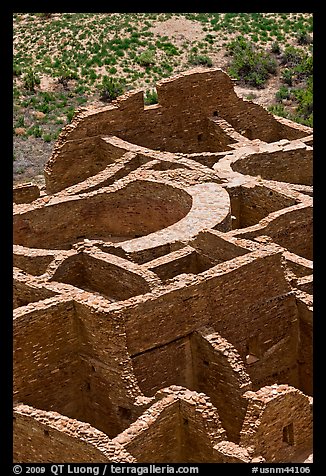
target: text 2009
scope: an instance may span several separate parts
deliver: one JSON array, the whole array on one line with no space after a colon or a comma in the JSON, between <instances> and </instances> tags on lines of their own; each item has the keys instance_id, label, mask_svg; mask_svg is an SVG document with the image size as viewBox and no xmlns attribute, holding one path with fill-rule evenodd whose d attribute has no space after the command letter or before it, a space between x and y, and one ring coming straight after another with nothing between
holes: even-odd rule
<instances>
[{"instance_id":1,"label":"text 2009","mask_svg":"<svg viewBox=\"0 0 326 476\"><path fill-rule=\"evenodd\" d=\"M39 466L30 466L32 467L26 466L25 469L26 474L41 474L45 473L46 469L45 467Z\"/></svg>"}]
</instances>

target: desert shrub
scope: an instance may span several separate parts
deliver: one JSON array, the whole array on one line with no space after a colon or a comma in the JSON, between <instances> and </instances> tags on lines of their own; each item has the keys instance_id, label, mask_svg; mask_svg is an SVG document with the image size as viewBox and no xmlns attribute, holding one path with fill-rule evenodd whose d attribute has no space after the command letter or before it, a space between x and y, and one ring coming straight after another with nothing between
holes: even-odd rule
<instances>
[{"instance_id":1,"label":"desert shrub","mask_svg":"<svg viewBox=\"0 0 326 476\"><path fill-rule=\"evenodd\" d=\"M275 104L277 105L272 105L267 108L270 113L283 117L288 117L288 114L285 109L283 105L281 104Z\"/></svg>"},{"instance_id":2,"label":"desert shrub","mask_svg":"<svg viewBox=\"0 0 326 476\"><path fill-rule=\"evenodd\" d=\"M301 79L307 78L313 75L313 57L309 55L305 55L302 59L300 63L294 68L294 72L296 75L298 80L303 80Z\"/></svg>"},{"instance_id":3,"label":"desert shrub","mask_svg":"<svg viewBox=\"0 0 326 476\"><path fill-rule=\"evenodd\" d=\"M289 69L286 69L282 71L282 78L283 82L290 86L292 86L293 80L293 71Z\"/></svg>"},{"instance_id":4,"label":"desert shrub","mask_svg":"<svg viewBox=\"0 0 326 476\"><path fill-rule=\"evenodd\" d=\"M249 93L246 97L246 99L252 101L252 100L257 98L257 95L254 93Z\"/></svg>"},{"instance_id":5,"label":"desert shrub","mask_svg":"<svg viewBox=\"0 0 326 476\"><path fill-rule=\"evenodd\" d=\"M41 137L43 132L41 127L38 125L34 125L28 129L27 132L27 133L29 136L32 135L36 138L40 138Z\"/></svg>"},{"instance_id":6,"label":"desert shrub","mask_svg":"<svg viewBox=\"0 0 326 476\"><path fill-rule=\"evenodd\" d=\"M275 41L274 41L271 46L271 52L275 54L279 54L281 53L281 49L279 43Z\"/></svg>"},{"instance_id":7,"label":"desert shrub","mask_svg":"<svg viewBox=\"0 0 326 476\"><path fill-rule=\"evenodd\" d=\"M307 83L307 88L297 89L293 91L293 92L297 101L298 101L297 114L303 118L306 122L305 123L312 126L313 114L313 81L311 77Z\"/></svg>"},{"instance_id":8,"label":"desert shrub","mask_svg":"<svg viewBox=\"0 0 326 476\"><path fill-rule=\"evenodd\" d=\"M140 54L136 59L136 62L141 66L145 67L149 67L155 64L155 51L153 50L148 49Z\"/></svg>"},{"instance_id":9,"label":"desert shrub","mask_svg":"<svg viewBox=\"0 0 326 476\"><path fill-rule=\"evenodd\" d=\"M146 105L157 104L158 102L158 96L156 90L147 90L144 97L144 104Z\"/></svg>"},{"instance_id":10,"label":"desert shrub","mask_svg":"<svg viewBox=\"0 0 326 476\"><path fill-rule=\"evenodd\" d=\"M303 57L303 53L300 49L290 45L285 48L281 59L281 63L285 65L287 65L287 67L294 67L301 63Z\"/></svg>"},{"instance_id":11,"label":"desert shrub","mask_svg":"<svg viewBox=\"0 0 326 476\"><path fill-rule=\"evenodd\" d=\"M16 64L13 64L13 76L20 76L22 74L22 70L20 66Z\"/></svg>"},{"instance_id":12,"label":"desert shrub","mask_svg":"<svg viewBox=\"0 0 326 476\"><path fill-rule=\"evenodd\" d=\"M291 63L292 67L284 69L282 73L282 78L285 83L291 86L294 83L299 83L303 81L307 81L313 74L313 59L311 55L305 54L301 54L300 58L296 58L295 63Z\"/></svg>"},{"instance_id":13,"label":"desert shrub","mask_svg":"<svg viewBox=\"0 0 326 476\"><path fill-rule=\"evenodd\" d=\"M67 115L66 113L67 121L69 124L72 120L75 114L75 109L74 107L70 107L68 110Z\"/></svg>"},{"instance_id":14,"label":"desert shrub","mask_svg":"<svg viewBox=\"0 0 326 476\"><path fill-rule=\"evenodd\" d=\"M201 65L211 67L213 63L212 62L211 58L207 57L209 56L201 55L195 55L193 54L189 56L189 63L195 65Z\"/></svg>"},{"instance_id":15,"label":"desert shrub","mask_svg":"<svg viewBox=\"0 0 326 476\"><path fill-rule=\"evenodd\" d=\"M16 128L25 127L25 119L23 115L22 115L18 117L15 123L14 127Z\"/></svg>"},{"instance_id":16,"label":"desert shrub","mask_svg":"<svg viewBox=\"0 0 326 476\"><path fill-rule=\"evenodd\" d=\"M207 34L205 38L203 39L206 41L210 44L213 44L214 42L214 36L211 34Z\"/></svg>"},{"instance_id":17,"label":"desert shrub","mask_svg":"<svg viewBox=\"0 0 326 476\"><path fill-rule=\"evenodd\" d=\"M109 102L115 99L119 96L124 92L125 86L124 81L119 79L113 78L106 75L104 76L103 77L102 82L100 86L100 100L105 102Z\"/></svg>"},{"instance_id":18,"label":"desert shrub","mask_svg":"<svg viewBox=\"0 0 326 476\"><path fill-rule=\"evenodd\" d=\"M52 17L53 13L36 13L35 15L39 18L43 20L48 20Z\"/></svg>"},{"instance_id":19,"label":"desert shrub","mask_svg":"<svg viewBox=\"0 0 326 476\"><path fill-rule=\"evenodd\" d=\"M297 35L297 43L300 45L307 45L312 43L312 37L307 33L303 31L300 31Z\"/></svg>"},{"instance_id":20,"label":"desert shrub","mask_svg":"<svg viewBox=\"0 0 326 476\"><path fill-rule=\"evenodd\" d=\"M62 63L59 69L57 70L56 75L58 79L58 82L64 86L64 88L68 88L68 81L72 79L78 79L78 75L77 72L72 70L67 64L63 63Z\"/></svg>"},{"instance_id":21,"label":"desert shrub","mask_svg":"<svg viewBox=\"0 0 326 476\"><path fill-rule=\"evenodd\" d=\"M52 138L51 134L47 134L49 133L45 134L44 133L43 137L42 137L45 142L51 142Z\"/></svg>"},{"instance_id":22,"label":"desert shrub","mask_svg":"<svg viewBox=\"0 0 326 476\"><path fill-rule=\"evenodd\" d=\"M259 88L264 87L265 83L270 76L276 74L277 68L277 61L267 53L256 49L254 44L246 40L241 35L227 45L228 54L232 57L229 68L229 74L236 79L243 81L246 84Z\"/></svg>"},{"instance_id":23,"label":"desert shrub","mask_svg":"<svg viewBox=\"0 0 326 476\"><path fill-rule=\"evenodd\" d=\"M30 68L25 74L23 77L23 80L24 88L28 90L33 92L35 91L35 87L40 84L40 79L37 74L34 70Z\"/></svg>"},{"instance_id":24,"label":"desert shrub","mask_svg":"<svg viewBox=\"0 0 326 476\"><path fill-rule=\"evenodd\" d=\"M290 99L291 95L291 91L285 86L281 86L281 87L276 93L276 99L278 102L282 102L282 100L289 99Z\"/></svg>"},{"instance_id":25,"label":"desert shrub","mask_svg":"<svg viewBox=\"0 0 326 476\"><path fill-rule=\"evenodd\" d=\"M156 45L156 46L164 51L169 56L171 56L179 54L179 51L177 47L171 43L170 42L157 40ZM164 37L164 39L166 38L168 37Z\"/></svg>"}]
</instances>

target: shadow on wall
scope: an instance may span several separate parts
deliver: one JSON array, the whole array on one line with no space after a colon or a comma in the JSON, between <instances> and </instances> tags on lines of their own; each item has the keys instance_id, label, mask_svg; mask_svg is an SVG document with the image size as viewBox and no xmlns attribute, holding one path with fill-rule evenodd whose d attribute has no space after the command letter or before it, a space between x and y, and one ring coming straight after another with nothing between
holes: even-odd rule
<instances>
[{"instance_id":1,"label":"shadow on wall","mask_svg":"<svg viewBox=\"0 0 326 476\"><path fill-rule=\"evenodd\" d=\"M245 414L247 402L242 397L245 391L251 389L251 382L245 371L243 363L239 355L232 345L220 337L217 332L206 336L200 332L195 332L189 336L174 341L166 345L132 356L133 367L139 386L146 396L152 396L161 388L172 385L178 385L207 394L218 410L220 418L230 440L235 442L239 441L241 427ZM150 365L152 372L147 372Z\"/></svg>"},{"instance_id":2,"label":"shadow on wall","mask_svg":"<svg viewBox=\"0 0 326 476\"><path fill-rule=\"evenodd\" d=\"M313 171L313 151L311 147L302 147L296 149L252 154L236 161L231 164L232 169L237 172L247 175L255 176L259 176L263 179L310 186L312 185Z\"/></svg>"},{"instance_id":3,"label":"shadow on wall","mask_svg":"<svg viewBox=\"0 0 326 476\"><path fill-rule=\"evenodd\" d=\"M248 401L248 408L241 435L240 444L254 448L255 455L262 455L267 461L277 463L293 462L302 461L302 455L306 453L306 457L311 452L312 444L312 408L308 397L295 388L284 385L265 386L256 392L248 392L244 395Z\"/></svg>"},{"instance_id":4,"label":"shadow on wall","mask_svg":"<svg viewBox=\"0 0 326 476\"><path fill-rule=\"evenodd\" d=\"M258 224L258 222L269 215L270 213L287 208L296 204L296 200L269 188L263 185L248 186L243 185L238 187L226 188L230 196L232 219L232 229L237 229L246 228Z\"/></svg>"},{"instance_id":5,"label":"shadow on wall","mask_svg":"<svg viewBox=\"0 0 326 476\"><path fill-rule=\"evenodd\" d=\"M178 221L187 215L192 205L192 197L182 189L159 183L147 181L135 181L118 190L113 186L99 192L93 192L87 197L79 196L53 204L47 205L41 208L33 207L30 210L14 216L14 243L34 248L61 249L68 248L76 242L84 238L93 239L102 239L106 241L120 241L146 235L164 228Z\"/></svg>"},{"instance_id":6,"label":"shadow on wall","mask_svg":"<svg viewBox=\"0 0 326 476\"><path fill-rule=\"evenodd\" d=\"M93 426L104 432L111 438L115 436L130 425L141 413L143 407L133 408L134 395L128 395L128 389L124 389L123 372L128 372L124 347L119 326L105 315L105 326L98 316L94 324L94 311L86 306L78 305L72 301L51 302L14 317L14 401L23 403L42 410L53 411L84 422L88 422ZM95 342L91 341L94 337L93 325L100 330ZM23 337L25 346L19 346ZM128 385L133 380L129 378Z\"/></svg>"},{"instance_id":7,"label":"shadow on wall","mask_svg":"<svg viewBox=\"0 0 326 476\"><path fill-rule=\"evenodd\" d=\"M103 295L108 299L114 301L121 301L150 291L150 287L144 278L108 260L98 258L88 253L79 253L66 259L59 267L51 279L51 281L57 281L69 284L89 292L97 292Z\"/></svg>"}]
</instances>

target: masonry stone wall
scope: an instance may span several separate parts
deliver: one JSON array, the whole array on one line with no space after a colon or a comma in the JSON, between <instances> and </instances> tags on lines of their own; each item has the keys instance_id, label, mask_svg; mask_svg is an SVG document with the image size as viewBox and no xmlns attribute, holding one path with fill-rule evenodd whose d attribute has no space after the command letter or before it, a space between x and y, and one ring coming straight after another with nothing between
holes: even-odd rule
<instances>
[{"instance_id":1,"label":"masonry stone wall","mask_svg":"<svg viewBox=\"0 0 326 476\"><path fill-rule=\"evenodd\" d=\"M261 220L269 215L271 213L295 205L296 201L292 198L263 186L247 187L249 186L241 186L239 210L239 222L237 228L245 228L256 224Z\"/></svg>"},{"instance_id":2,"label":"masonry stone wall","mask_svg":"<svg viewBox=\"0 0 326 476\"><path fill-rule=\"evenodd\" d=\"M242 432L241 444L245 445L250 442L255 448L255 452L263 457L267 460L275 462L293 462L296 456L306 452L312 442L312 414L308 397L303 394L299 390L286 386L264 387L256 394L252 392L247 392L248 404L248 409Z\"/></svg>"},{"instance_id":3,"label":"masonry stone wall","mask_svg":"<svg viewBox=\"0 0 326 476\"><path fill-rule=\"evenodd\" d=\"M283 247L292 253L311 261L313 254L313 244L311 239L313 227L313 211L311 206L299 204L274 214L261 221L260 224L247 230L235 230L234 236L249 239L262 235L266 235L270 237L272 241Z\"/></svg>"},{"instance_id":4,"label":"masonry stone wall","mask_svg":"<svg viewBox=\"0 0 326 476\"><path fill-rule=\"evenodd\" d=\"M96 135L92 138L85 136L71 142L66 142L64 147L66 159L62 161L57 161L52 165L51 174L61 178L54 180L47 173L47 165L45 168L45 179L46 187L49 192L54 193L62 189L83 181L89 177L93 176L103 170L108 166L115 164L124 156L125 150L109 141L103 140L100 136ZM78 160L79 166L77 168L69 166L71 159Z\"/></svg>"},{"instance_id":5,"label":"masonry stone wall","mask_svg":"<svg viewBox=\"0 0 326 476\"><path fill-rule=\"evenodd\" d=\"M174 463L180 461L180 440L179 417L179 402L167 397L159 402L148 411L148 418L139 425L134 424L128 434L123 433L113 440L123 445L124 449L137 459L145 463Z\"/></svg>"},{"instance_id":6,"label":"masonry stone wall","mask_svg":"<svg viewBox=\"0 0 326 476\"><path fill-rule=\"evenodd\" d=\"M150 291L150 287L143 277L124 268L113 261L97 257L89 253L83 253L72 256L64 262L52 277L52 280L71 284L83 289L101 293L109 299L116 300L124 300L138 294L144 294Z\"/></svg>"},{"instance_id":7,"label":"masonry stone wall","mask_svg":"<svg viewBox=\"0 0 326 476\"><path fill-rule=\"evenodd\" d=\"M296 149L262 153L258 154L253 154L248 157L236 161L232 166L233 170L246 174L259 176L264 179L306 185L312 185L312 181L313 151L311 147L307 146Z\"/></svg>"},{"instance_id":8,"label":"masonry stone wall","mask_svg":"<svg viewBox=\"0 0 326 476\"><path fill-rule=\"evenodd\" d=\"M53 412L36 411L26 405L17 405L14 410L14 461L22 463L32 463L36 461L40 463L61 463L66 460L72 463L96 463L117 462L132 463L136 460L124 450L120 445L112 443L107 436L89 425L72 420ZM43 448L41 455L39 448Z\"/></svg>"},{"instance_id":9,"label":"masonry stone wall","mask_svg":"<svg viewBox=\"0 0 326 476\"><path fill-rule=\"evenodd\" d=\"M305 293L301 292L296 295L297 306L298 308L300 337L299 344L299 372L300 388L306 395L313 395L313 319L312 300L310 296Z\"/></svg>"},{"instance_id":10,"label":"masonry stone wall","mask_svg":"<svg viewBox=\"0 0 326 476\"><path fill-rule=\"evenodd\" d=\"M200 255L200 256L210 260L212 265L221 263L243 255L249 252L249 249L242 246L238 241L226 239L224 234L216 230L209 230L198 234L191 242L191 246L195 248Z\"/></svg>"},{"instance_id":11,"label":"masonry stone wall","mask_svg":"<svg viewBox=\"0 0 326 476\"><path fill-rule=\"evenodd\" d=\"M251 388L251 383L249 377L246 373L244 365L239 364L239 356L233 347L216 333L210 334L207 331L203 334L198 332L194 334L193 341L194 350L193 352L194 368L195 366L194 387L199 391L201 391L210 396L212 402L219 410L219 414L222 424L226 431L228 439L232 441L239 442L240 434L247 406L247 402L243 397L244 393Z\"/></svg>"},{"instance_id":12,"label":"masonry stone wall","mask_svg":"<svg viewBox=\"0 0 326 476\"><path fill-rule=\"evenodd\" d=\"M112 189L112 193L96 192L86 200L81 197L54 203L42 208L37 207L32 210L24 212L14 221L14 242L28 247L53 248L63 247L79 238L110 237L129 237L141 236L165 227L179 220L191 209L191 197L182 190L153 182L133 182L123 188L116 190ZM165 210L161 207L161 202L166 203ZM173 206L165 202L167 197Z\"/></svg>"},{"instance_id":13,"label":"masonry stone wall","mask_svg":"<svg viewBox=\"0 0 326 476\"><path fill-rule=\"evenodd\" d=\"M180 385L189 388L193 388L193 372L191 348L189 336L175 340L170 343L136 355L132 357L132 361L133 367L139 386L146 396L153 396L159 389L173 385ZM151 373L148 372L148 368L151 368Z\"/></svg>"},{"instance_id":14,"label":"masonry stone wall","mask_svg":"<svg viewBox=\"0 0 326 476\"><path fill-rule=\"evenodd\" d=\"M29 203L37 199L40 195L40 191L39 187L35 184L29 183L25 183L27 184L19 184L14 187L13 192L13 202L17 204L24 203Z\"/></svg>"},{"instance_id":15,"label":"masonry stone wall","mask_svg":"<svg viewBox=\"0 0 326 476\"><path fill-rule=\"evenodd\" d=\"M309 260L311 260L313 256L313 243L311 239L308 238L312 236L313 222L313 214L312 207L305 207L289 212L288 216L282 215L276 220L268 225L266 232L272 239L276 243L292 252Z\"/></svg>"},{"instance_id":16,"label":"masonry stone wall","mask_svg":"<svg viewBox=\"0 0 326 476\"><path fill-rule=\"evenodd\" d=\"M72 302L50 302L46 305L23 313L18 310L14 320L14 338L17 344L14 350L14 401L22 402L46 410L54 410L70 416L78 418L81 414L82 400L80 389L82 381L77 350L79 345L77 336L74 332L74 307Z\"/></svg>"},{"instance_id":17,"label":"masonry stone wall","mask_svg":"<svg viewBox=\"0 0 326 476\"><path fill-rule=\"evenodd\" d=\"M94 173L94 164L103 163L95 168L98 172L108 162L99 145L99 135L116 135L127 141L153 149L167 150L171 152L193 152L224 150L226 141L222 130L214 134L208 117L222 117L234 127L237 131L241 132L251 140L257 138L267 142L272 142L284 138L293 139L305 136L305 132L281 123L261 107L237 97L234 92L232 82L224 72L217 69L189 73L183 74L171 80L164 80L157 85L158 105L150 108L144 108L142 91L127 93L122 99L98 112L82 111L64 132L59 140L53 159L48 165L45 171L48 190L52 192L74 183ZM72 176L71 165L77 159L80 165L78 169L84 171L82 176L76 170L76 177ZM70 178L64 177L59 181L60 170L56 165L61 162L66 174L69 173ZM51 177L54 162L57 177ZM220 144L220 135L224 138ZM85 141L85 136L90 138ZM86 172L91 165L91 170ZM75 141L81 141L75 145Z\"/></svg>"},{"instance_id":18,"label":"masonry stone wall","mask_svg":"<svg viewBox=\"0 0 326 476\"><path fill-rule=\"evenodd\" d=\"M135 309L122 311L125 315L129 349L131 353L137 353L151 347L171 341L192 331L199 327L209 324L230 341L243 356L245 352L245 337L241 329L241 322L246 328L261 329L270 337L277 334L282 327L287 325L284 320L277 320L279 326L270 325L270 327L263 325L271 322L269 316L263 314L261 324L259 312L254 316L248 312L250 307L260 301L268 301L269 297L265 290L268 289L271 297L289 293L289 288L284 278L280 255L267 252L256 259L257 255L254 253L231 260L233 266L221 264L203 273L201 280L193 280L189 282L188 286L165 293L154 300L150 298L143 302ZM256 280L241 279L242 273L247 276L252 273ZM144 325L148 331L148 335L144 338L141 329ZM173 311L173 315L165 312L168 306ZM239 322L239 302L241 302L241 319ZM206 303L209 298L209 307Z\"/></svg>"},{"instance_id":19,"label":"masonry stone wall","mask_svg":"<svg viewBox=\"0 0 326 476\"><path fill-rule=\"evenodd\" d=\"M81 109L63 130L45 167L46 190L27 184L14 190L14 453L16 462L85 462L246 463L309 462L312 458L312 302L313 280L312 255L312 129L274 116L259 106L236 96L231 80L221 69L196 69L162 81L157 86L159 104L144 107L143 91L131 91L101 109Z\"/></svg>"},{"instance_id":20,"label":"masonry stone wall","mask_svg":"<svg viewBox=\"0 0 326 476\"><path fill-rule=\"evenodd\" d=\"M131 362L126 351L124 328L123 323L118 321L114 316L94 311L91 306L79 304L75 305L78 318L78 332L84 379L83 393L85 402L84 406L85 420L105 432L112 438L124 429L138 416L141 410L133 405L137 396L142 395L132 371Z\"/></svg>"},{"instance_id":21,"label":"masonry stone wall","mask_svg":"<svg viewBox=\"0 0 326 476\"><path fill-rule=\"evenodd\" d=\"M197 274L207 269L213 265L212 261L205 256L198 254L194 248L189 246L185 247L153 260L147 263L147 267L159 276L162 281L166 281L184 273L191 274Z\"/></svg>"},{"instance_id":22,"label":"masonry stone wall","mask_svg":"<svg viewBox=\"0 0 326 476\"><path fill-rule=\"evenodd\" d=\"M180 403L180 421L181 443L181 462L197 463L203 461L212 463L220 462L219 456L214 450L214 445L221 441L223 433L219 430L220 423L219 417L212 404L206 402L201 398L199 406L193 403L195 402L183 399Z\"/></svg>"},{"instance_id":23,"label":"masonry stone wall","mask_svg":"<svg viewBox=\"0 0 326 476\"><path fill-rule=\"evenodd\" d=\"M276 383L288 383L295 386L299 386L298 375L298 317L295 297L291 294L283 296L277 296L269 301L264 303L258 303L251 306L249 312L254 317L258 312L262 320L265 316L265 322L268 322L268 317L272 320L274 328L273 334L265 332L263 334L257 325L255 331L247 333L247 345L250 352L251 341L254 340L254 355L256 359L254 363L248 363L247 370L255 389L265 385ZM284 321L284 315L288 317Z\"/></svg>"},{"instance_id":24,"label":"masonry stone wall","mask_svg":"<svg viewBox=\"0 0 326 476\"><path fill-rule=\"evenodd\" d=\"M23 280L17 279L14 278L13 285L13 308L15 309L19 307L28 305L30 303L37 302L46 299L55 295L55 293L45 289L38 287L33 286Z\"/></svg>"},{"instance_id":25,"label":"masonry stone wall","mask_svg":"<svg viewBox=\"0 0 326 476\"><path fill-rule=\"evenodd\" d=\"M18 245L14 245L13 263L14 267L16 267L31 275L42 275L46 270L49 265L54 258L54 254L51 252L43 250L42 251L38 250L36 252L30 249L26 249Z\"/></svg>"}]
</instances>

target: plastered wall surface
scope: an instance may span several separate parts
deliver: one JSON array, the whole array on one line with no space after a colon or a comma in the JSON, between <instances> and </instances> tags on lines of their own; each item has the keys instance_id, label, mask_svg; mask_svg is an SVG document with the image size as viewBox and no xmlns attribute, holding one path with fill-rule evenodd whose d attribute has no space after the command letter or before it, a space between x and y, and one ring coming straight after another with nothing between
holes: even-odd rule
<instances>
[{"instance_id":1,"label":"plastered wall surface","mask_svg":"<svg viewBox=\"0 0 326 476\"><path fill-rule=\"evenodd\" d=\"M14 457L16 462L210 462L215 463L303 462L312 460L312 337L313 274L312 269L312 129L275 117L259 106L236 96L231 79L220 69L197 69L162 81L157 87L159 104L144 107L143 91L130 91L102 109L81 109L61 134L45 168L46 188L28 183L14 189Z\"/></svg>"}]
</instances>

